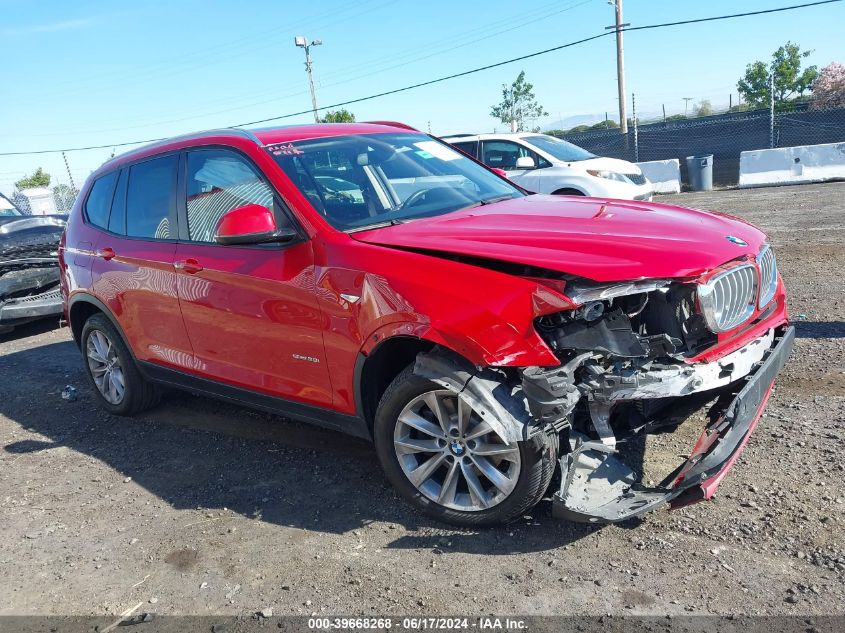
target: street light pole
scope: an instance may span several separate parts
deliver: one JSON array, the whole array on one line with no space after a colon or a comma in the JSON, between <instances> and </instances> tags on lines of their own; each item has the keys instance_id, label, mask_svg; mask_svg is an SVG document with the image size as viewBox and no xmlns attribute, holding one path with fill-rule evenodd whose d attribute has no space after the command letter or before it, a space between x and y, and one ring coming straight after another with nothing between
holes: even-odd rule
<instances>
[{"instance_id":1,"label":"street light pole","mask_svg":"<svg viewBox=\"0 0 845 633\"><path fill-rule=\"evenodd\" d=\"M295 36L295 43L296 46L304 49L306 61L305 64L308 77L313 112L315 123L321 123L318 115L316 97L312 71L313 67L313 63L310 54L310 47L322 45L322 41L318 39L310 42L309 45L307 38L303 36Z\"/></svg>"}]
</instances>

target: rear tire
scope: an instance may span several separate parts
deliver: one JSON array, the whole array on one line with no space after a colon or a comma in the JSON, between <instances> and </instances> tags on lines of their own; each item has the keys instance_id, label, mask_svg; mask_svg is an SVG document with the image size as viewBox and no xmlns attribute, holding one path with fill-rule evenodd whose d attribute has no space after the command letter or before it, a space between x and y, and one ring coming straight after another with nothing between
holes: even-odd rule
<instances>
[{"instance_id":1,"label":"rear tire","mask_svg":"<svg viewBox=\"0 0 845 633\"><path fill-rule=\"evenodd\" d=\"M116 328L104 314L94 314L86 321L82 329L80 346L84 357L86 374L103 408L115 415L131 416L153 407L159 401L159 394L154 385L145 380L138 369L133 357Z\"/></svg>"},{"instance_id":2,"label":"rear tire","mask_svg":"<svg viewBox=\"0 0 845 633\"><path fill-rule=\"evenodd\" d=\"M549 437L539 443L533 440L507 444L487 426L469 405L458 400L456 393L413 373L412 364L396 377L383 395L375 417L374 439L378 457L389 481L413 507L434 519L457 526L481 526L505 523L519 517L539 502L548 487L555 469L556 447ZM429 464L440 464L429 474L419 474L413 482L414 473L424 473ZM440 416L433 412L435 407L440 411Z\"/></svg>"}]
</instances>

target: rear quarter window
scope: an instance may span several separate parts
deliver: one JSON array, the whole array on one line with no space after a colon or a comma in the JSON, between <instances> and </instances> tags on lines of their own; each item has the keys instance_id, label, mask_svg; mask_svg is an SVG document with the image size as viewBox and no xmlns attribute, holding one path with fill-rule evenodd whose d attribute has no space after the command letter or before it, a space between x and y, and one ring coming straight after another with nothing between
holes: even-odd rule
<instances>
[{"instance_id":1,"label":"rear quarter window","mask_svg":"<svg viewBox=\"0 0 845 633\"><path fill-rule=\"evenodd\" d=\"M469 155L477 158L477 150L476 152L477 143L475 140L470 142L459 142L451 143L452 146Z\"/></svg>"},{"instance_id":2,"label":"rear quarter window","mask_svg":"<svg viewBox=\"0 0 845 633\"><path fill-rule=\"evenodd\" d=\"M117 178L117 172L112 172L97 179L93 184L85 204L85 214L88 221L97 227L104 228L108 227L109 216L115 185Z\"/></svg>"}]
</instances>

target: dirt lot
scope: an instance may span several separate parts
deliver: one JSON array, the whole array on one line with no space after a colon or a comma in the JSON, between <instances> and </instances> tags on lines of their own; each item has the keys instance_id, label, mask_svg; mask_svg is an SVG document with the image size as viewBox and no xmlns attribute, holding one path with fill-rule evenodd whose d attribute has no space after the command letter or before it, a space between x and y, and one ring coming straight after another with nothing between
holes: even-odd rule
<instances>
[{"instance_id":1,"label":"dirt lot","mask_svg":"<svg viewBox=\"0 0 845 633\"><path fill-rule=\"evenodd\" d=\"M81 358L67 331L42 322L0 339L0 614L114 614L142 601L149 612L191 614L251 614L268 606L277 614L638 614L831 614L845 611L845 405L845 183L667 197L681 204L721 210L747 218L770 232L791 296L791 310L799 328L796 348L756 434L714 501L675 512L659 511L633 526L592 527L554 522L547 502L511 527L472 532L449 529L413 514L387 486L368 443L184 394L170 394L159 408L137 420L110 417L98 409L83 376ZM70 403L59 396L66 383L78 387L79 399Z\"/></svg>"}]
</instances>

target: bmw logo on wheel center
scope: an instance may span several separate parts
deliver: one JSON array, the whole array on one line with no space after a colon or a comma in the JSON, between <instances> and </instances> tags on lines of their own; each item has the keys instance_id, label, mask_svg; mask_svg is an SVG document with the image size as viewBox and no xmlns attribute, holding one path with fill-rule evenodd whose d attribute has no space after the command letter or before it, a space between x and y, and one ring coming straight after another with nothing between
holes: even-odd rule
<instances>
[{"instance_id":1,"label":"bmw logo on wheel center","mask_svg":"<svg viewBox=\"0 0 845 633\"><path fill-rule=\"evenodd\" d=\"M748 245L746 241L740 238L730 235L726 235L728 236L725 236L727 240L737 245L742 246L746 246Z\"/></svg>"}]
</instances>

